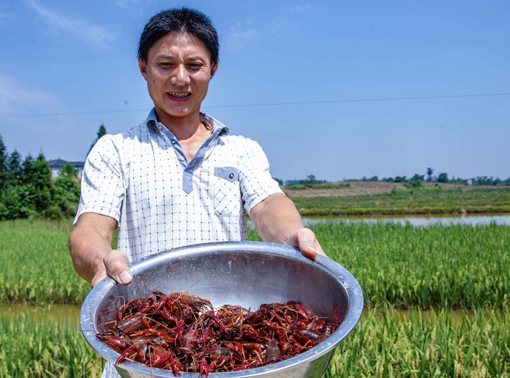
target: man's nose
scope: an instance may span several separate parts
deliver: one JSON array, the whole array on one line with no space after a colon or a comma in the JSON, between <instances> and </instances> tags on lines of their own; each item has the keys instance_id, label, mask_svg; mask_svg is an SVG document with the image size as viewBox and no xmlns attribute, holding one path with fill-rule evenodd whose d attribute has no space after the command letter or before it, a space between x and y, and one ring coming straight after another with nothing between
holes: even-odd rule
<instances>
[{"instance_id":1,"label":"man's nose","mask_svg":"<svg viewBox=\"0 0 510 378\"><path fill-rule=\"evenodd\" d=\"M173 85L180 85L180 86L184 85L189 84L189 74L184 65L178 65L175 71L171 81Z\"/></svg>"}]
</instances>

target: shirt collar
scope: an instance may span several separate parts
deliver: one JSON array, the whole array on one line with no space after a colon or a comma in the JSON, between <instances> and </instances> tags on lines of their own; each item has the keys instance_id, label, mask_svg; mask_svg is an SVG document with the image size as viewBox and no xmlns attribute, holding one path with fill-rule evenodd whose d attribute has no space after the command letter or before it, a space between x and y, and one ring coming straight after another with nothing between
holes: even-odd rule
<instances>
[{"instance_id":1,"label":"shirt collar","mask_svg":"<svg viewBox=\"0 0 510 378\"><path fill-rule=\"evenodd\" d=\"M213 124L213 135L227 135L229 132L229 128L219 121L213 117L209 115L206 114L206 118L207 117L212 120ZM152 124L157 127L161 129L162 128L168 130L164 125L158 122L155 110L155 108L153 108L150 112L146 120L146 125Z\"/></svg>"}]
</instances>

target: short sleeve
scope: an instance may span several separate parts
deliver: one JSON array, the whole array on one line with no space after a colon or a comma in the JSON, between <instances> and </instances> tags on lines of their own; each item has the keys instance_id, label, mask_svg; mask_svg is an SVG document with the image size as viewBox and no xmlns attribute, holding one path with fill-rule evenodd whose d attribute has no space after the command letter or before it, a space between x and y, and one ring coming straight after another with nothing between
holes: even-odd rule
<instances>
[{"instance_id":1,"label":"short sleeve","mask_svg":"<svg viewBox=\"0 0 510 378\"><path fill-rule=\"evenodd\" d=\"M270 175L268 159L260 146L257 142L247 139L247 145L240 159L240 183L244 207L249 215L253 207L271 195L278 193L283 193L278 184Z\"/></svg>"},{"instance_id":2,"label":"short sleeve","mask_svg":"<svg viewBox=\"0 0 510 378\"><path fill-rule=\"evenodd\" d=\"M125 194L125 188L121 166L121 161L119 151L111 135L106 135L99 139L87 157L84 167L81 184L81 192L79 208L73 224L76 224L81 214L90 212L109 216L119 221L120 217L122 204Z\"/></svg>"}]
</instances>

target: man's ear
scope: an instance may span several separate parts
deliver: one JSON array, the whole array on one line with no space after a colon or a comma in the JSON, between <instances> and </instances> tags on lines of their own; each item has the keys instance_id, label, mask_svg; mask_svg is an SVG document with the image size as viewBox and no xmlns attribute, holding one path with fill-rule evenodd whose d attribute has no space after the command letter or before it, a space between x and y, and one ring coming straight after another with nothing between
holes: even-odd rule
<instances>
[{"instance_id":1,"label":"man's ear","mask_svg":"<svg viewBox=\"0 0 510 378\"><path fill-rule=\"evenodd\" d=\"M147 65L145 61L140 57L138 59L139 68L140 72L146 81L147 81Z\"/></svg>"},{"instance_id":2,"label":"man's ear","mask_svg":"<svg viewBox=\"0 0 510 378\"><path fill-rule=\"evenodd\" d=\"M213 78L218 68L218 62L214 63L211 67L211 79Z\"/></svg>"}]
</instances>

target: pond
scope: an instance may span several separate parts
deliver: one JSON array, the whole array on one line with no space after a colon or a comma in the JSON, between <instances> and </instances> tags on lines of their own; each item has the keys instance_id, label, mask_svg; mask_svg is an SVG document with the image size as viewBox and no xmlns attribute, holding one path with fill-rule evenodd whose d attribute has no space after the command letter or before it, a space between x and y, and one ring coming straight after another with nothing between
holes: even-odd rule
<instances>
[{"instance_id":1,"label":"pond","mask_svg":"<svg viewBox=\"0 0 510 378\"><path fill-rule=\"evenodd\" d=\"M303 217L304 226L312 226L319 223L332 222L361 223L368 223L385 222L396 223L404 225L409 224L416 227L422 227L436 224L447 225L456 225L458 224L476 226L481 225L487 225L492 223L500 225L505 225L510 226L510 215L506 214L487 214L483 215L463 216L452 217L451 215L447 216L427 215L401 216L361 217ZM248 228L254 228L253 222L248 219Z\"/></svg>"},{"instance_id":2,"label":"pond","mask_svg":"<svg viewBox=\"0 0 510 378\"><path fill-rule=\"evenodd\" d=\"M383 217L371 218L353 217L331 218L324 218L320 219L316 218L304 218L303 221L306 226L329 221L341 221L349 223L366 223L387 222L396 223L404 225L409 224L416 227L420 227L438 224L445 225L456 225L458 224L476 226L481 225L487 225L493 223L500 225L506 225L510 226L510 215L506 214L500 214L498 215L462 216L455 217L449 216L417 216L395 217Z\"/></svg>"}]
</instances>

